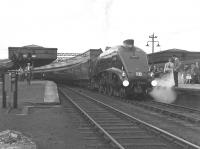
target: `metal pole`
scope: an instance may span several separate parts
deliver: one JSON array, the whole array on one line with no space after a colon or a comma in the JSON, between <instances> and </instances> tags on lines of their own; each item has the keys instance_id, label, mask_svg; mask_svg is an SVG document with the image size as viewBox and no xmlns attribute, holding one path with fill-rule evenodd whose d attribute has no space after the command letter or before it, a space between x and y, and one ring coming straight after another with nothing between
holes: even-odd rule
<instances>
[{"instance_id":1,"label":"metal pole","mask_svg":"<svg viewBox=\"0 0 200 149\"><path fill-rule=\"evenodd\" d=\"M16 71L15 78L15 87L14 96L13 107L16 108L18 107L18 74Z\"/></svg>"},{"instance_id":2,"label":"metal pole","mask_svg":"<svg viewBox=\"0 0 200 149\"><path fill-rule=\"evenodd\" d=\"M157 42L159 44L156 46L160 46L159 43L159 41L155 41L155 37L156 38L158 37L154 35L154 33L150 36L148 37L152 39L149 41L147 41L147 45L145 46L149 46L148 43L151 42L152 46L152 53L154 53L154 43Z\"/></svg>"},{"instance_id":3,"label":"metal pole","mask_svg":"<svg viewBox=\"0 0 200 149\"><path fill-rule=\"evenodd\" d=\"M154 39L155 37L153 32L152 39L152 53L154 53Z\"/></svg>"},{"instance_id":4,"label":"metal pole","mask_svg":"<svg viewBox=\"0 0 200 149\"><path fill-rule=\"evenodd\" d=\"M5 108L6 108L6 98L5 85L5 74L3 73L1 77L2 77L2 107Z\"/></svg>"}]
</instances>

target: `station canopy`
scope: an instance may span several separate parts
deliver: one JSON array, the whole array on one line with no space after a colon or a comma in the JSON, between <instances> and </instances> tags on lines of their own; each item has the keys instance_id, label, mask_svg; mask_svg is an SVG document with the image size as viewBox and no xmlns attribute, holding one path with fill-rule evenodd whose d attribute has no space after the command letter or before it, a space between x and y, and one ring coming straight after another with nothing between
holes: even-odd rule
<instances>
[{"instance_id":1,"label":"station canopy","mask_svg":"<svg viewBox=\"0 0 200 149\"><path fill-rule=\"evenodd\" d=\"M200 52L191 52L186 50L176 49L171 49L167 50L159 52L148 54L148 60L149 64L153 64L166 63L170 57L173 57L171 56L175 55L182 61L189 61L193 60L200 59Z\"/></svg>"}]
</instances>

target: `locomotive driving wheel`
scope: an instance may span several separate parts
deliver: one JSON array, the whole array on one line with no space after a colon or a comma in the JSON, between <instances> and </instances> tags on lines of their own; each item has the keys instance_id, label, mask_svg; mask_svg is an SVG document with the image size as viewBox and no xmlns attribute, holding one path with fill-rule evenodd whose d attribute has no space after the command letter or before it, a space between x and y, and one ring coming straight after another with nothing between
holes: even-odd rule
<instances>
[{"instance_id":1,"label":"locomotive driving wheel","mask_svg":"<svg viewBox=\"0 0 200 149\"><path fill-rule=\"evenodd\" d=\"M109 86L108 93L109 96L112 96L113 94L113 87L111 86Z\"/></svg>"},{"instance_id":2,"label":"locomotive driving wheel","mask_svg":"<svg viewBox=\"0 0 200 149\"><path fill-rule=\"evenodd\" d=\"M107 94L107 87L103 87L103 94Z\"/></svg>"},{"instance_id":3,"label":"locomotive driving wheel","mask_svg":"<svg viewBox=\"0 0 200 149\"><path fill-rule=\"evenodd\" d=\"M94 90L94 83L91 81L89 86L91 90Z\"/></svg>"},{"instance_id":4,"label":"locomotive driving wheel","mask_svg":"<svg viewBox=\"0 0 200 149\"><path fill-rule=\"evenodd\" d=\"M104 88L100 85L99 84L98 91L100 93L102 93L103 89Z\"/></svg>"},{"instance_id":5,"label":"locomotive driving wheel","mask_svg":"<svg viewBox=\"0 0 200 149\"><path fill-rule=\"evenodd\" d=\"M113 95L117 97L119 96L119 90L115 88L113 90Z\"/></svg>"},{"instance_id":6,"label":"locomotive driving wheel","mask_svg":"<svg viewBox=\"0 0 200 149\"><path fill-rule=\"evenodd\" d=\"M119 93L121 98L124 98L126 94L125 89L124 87L121 87Z\"/></svg>"}]
</instances>

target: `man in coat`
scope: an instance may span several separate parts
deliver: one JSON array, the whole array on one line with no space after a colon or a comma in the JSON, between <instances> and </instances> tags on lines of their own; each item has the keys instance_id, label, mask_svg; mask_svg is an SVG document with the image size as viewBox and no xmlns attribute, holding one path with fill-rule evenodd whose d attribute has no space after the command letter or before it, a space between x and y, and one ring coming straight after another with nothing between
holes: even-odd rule
<instances>
[{"instance_id":1,"label":"man in coat","mask_svg":"<svg viewBox=\"0 0 200 149\"><path fill-rule=\"evenodd\" d=\"M174 71L173 69L174 77L175 87L178 87L178 73L180 69L181 63L179 59L179 58L174 55L173 55L172 59L173 57L174 67Z\"/></svg>"}]
</instances>

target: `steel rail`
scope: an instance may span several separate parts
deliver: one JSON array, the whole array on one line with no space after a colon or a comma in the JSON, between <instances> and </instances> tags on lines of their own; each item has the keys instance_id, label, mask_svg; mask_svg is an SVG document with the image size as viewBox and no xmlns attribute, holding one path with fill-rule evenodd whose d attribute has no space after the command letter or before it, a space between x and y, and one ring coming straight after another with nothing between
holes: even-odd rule
<instances>
[{"instance_id":1,"label":"steel rail","mask_svg":"<svg viewBox=\"0 0 200 149\"><path fill-rule=\"evenodd\" d=\"M144 103L140 103L136 101L130 101L123 99L124 100L129 103L134 104L132 105L137 105L141 107L145 107L143 108L148 109L155 111L155 112L159 112L165 115L168 115L172 117L178 118L182 120L186 120L192 123L200 123L200 119L199 119L192 117L187 116L183 114L177 113L164 109L160 108L161 107L156 107L156 104L155 106L146 104Z\"/></svg>"},{"instance_id":2,"label":"steel rail","mask_svg":"<svg viewBox=\"0 0 200 149\"><path fill-rule=\"evenodd\" d=\"M173 104L161 103L163 102L150 101L150 103L154 104L154 103L159 105L163 105L171 108L171 107L175 108L179 108L183 110L188 110L190 112L195 112L200 113L200 110L192 108L179 105Z\"/></svg>"},{"instance_id":3,"label":"steel rail","mask_svg":"<svg viewBox=\"0 0 200 149\"><path fill-rule=\"evenodd\" d=\"M86 117L88 117L86 118L90 120L89 121L95 125L109 140L113 143L113 145L119 149L126 149L116 140L104 129L96 122L95 121L95 120L86 113L79 105L74 102L72 98L67 95L63 93L74 106Z\"/></svg>"},{"instance_id":4,"label":"steel rail","mask_svg":"<svg viewBox=\"0 0 200 149\"><path fill-rule=\"evenodd\" d=\"M185 146L183 147L186 149L200 149L200 146L194 144L184 139L174 135L166 131L159 128L148 123L141 120L119 110L109 105L107 105L100 101L98 101L91 97L83 93L78 92L73 90L71 88L69 89L76 93L80 95L84 96L97 103L103 105L103 106L108 108L111 109L117 113L119 113L121 115L126 116L127 119L136 121L144 126L146 126L146 127L151 129L149 130L154 130L159 134L164 137L165 137L173 142L177 144L178 143L180 143Z\"/></svg>"}]
</instances>

